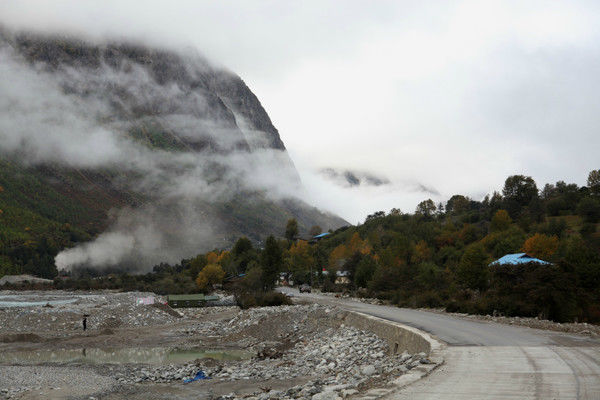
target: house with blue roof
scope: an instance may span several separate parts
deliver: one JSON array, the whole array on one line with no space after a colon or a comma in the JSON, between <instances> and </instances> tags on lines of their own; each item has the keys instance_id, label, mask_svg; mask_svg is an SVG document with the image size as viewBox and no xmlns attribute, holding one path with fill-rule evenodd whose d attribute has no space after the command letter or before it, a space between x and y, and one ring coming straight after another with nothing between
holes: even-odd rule
<instances>
[{"instance_id":1,"label":"house with blue roof","mask_svg":"<svg viewBox=\"0 0 600 400\"><path fill-rule=\"evenodd\" d=\"M319 234L312 237L308 242L312 244L317 242L329 235L330 235L330 232L325 232L320 234Z\"/></svg>"},{"instance_id":2,"label":"house with blue roof","mask_svg":"<svg viewBox=\"0 0 600 400\"><path fill-rule=\"evenodd\" d=\"M545 265L551 265L552 263L533 257L525 253L518 253L514 254L508 254L493 262L489 264L489 266L510 265L517 265L522 264L535 263Z\"/></svg>"}]
</instances>

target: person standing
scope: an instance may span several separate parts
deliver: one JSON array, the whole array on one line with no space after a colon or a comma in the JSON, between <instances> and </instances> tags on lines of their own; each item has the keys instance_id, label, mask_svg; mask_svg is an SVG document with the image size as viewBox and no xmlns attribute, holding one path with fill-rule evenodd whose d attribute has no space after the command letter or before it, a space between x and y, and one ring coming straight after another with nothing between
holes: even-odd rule
<instances>
[{"instance_id":1,"label":"person standing","mask_svg":"<svg viewBox=\"0 0 600 400\"><path fill-rule=\"evenodd\" d=\"M84 315L83 320L83 331L86 331L87 327L87 315Z\"/></svg>"}]
</instances>

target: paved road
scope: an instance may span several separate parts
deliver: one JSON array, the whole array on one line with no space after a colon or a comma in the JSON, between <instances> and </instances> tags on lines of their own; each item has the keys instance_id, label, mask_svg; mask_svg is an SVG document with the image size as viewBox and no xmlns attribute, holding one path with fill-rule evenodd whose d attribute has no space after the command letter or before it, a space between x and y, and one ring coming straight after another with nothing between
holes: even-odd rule
<instances>
[{"instance_id":1,"label":"paved road","mask_svg":"<svg viewBox=\"0 0 600 400\"><path fill-rule=\"evenodd\" d=\"M300 294L292 289L283 289L294 296L321 303L330 304L412 326L427 332L446 344L443 353L445 364L428 377L411 385L387 398L394 399L600 399L600 341L581 336L488 322L471 321L436 313L384 306L378 306L313 294Z\"/></svg>"}]
</instances>

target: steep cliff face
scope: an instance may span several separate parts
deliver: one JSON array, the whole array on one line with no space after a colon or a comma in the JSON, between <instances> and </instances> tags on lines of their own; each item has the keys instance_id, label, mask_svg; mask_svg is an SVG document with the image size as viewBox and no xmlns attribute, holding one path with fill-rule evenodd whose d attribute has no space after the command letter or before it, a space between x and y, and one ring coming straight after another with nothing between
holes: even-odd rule
<instances>
[{"instance_id":1,"label":"steep cliff face","mask_svg":"<svg viewBox=\"0 0 600 400\"><path fill-rule=\"evenodd\" d=\"M106 105L104 117L116 122L122 122L136 126L150 121L159 123L163 121L164 129L172 129L182 139L182 143L198 151L207 147L212 151L226 151L236 149L267 148L285 150L279 134L258 99L238 76L225 70L213 68L209 63L198 55L186 57L175 52L151 49L137 45L112 43L95 46L62 38L50 38L22 34L10 38L5 36L4 43L31 65L53 77L67 95L79 97L87 101L98 100ZM249 135L260 136L247 138L242 131L247 130Z\"/></svg>"},{"instance_id":2,"label":"steep cliff face","mask_svg":"<svg viewBox=\"0 0 600 400\"><path fill-rule=\"evenodd\" d=\"M214 247L225 247L241 234L259 242L267 233L281 233L287 219L296 216L303 230L317 224L326 229L344 225L344 220L321 212L296 199L301 183L278 132L257 98L240 78L231 72L215 67L199 56L123 43L91 44L72 39L0 31L0 69L4 77L0 90L0 215L5 228L0 233L0 271L18 272L37 264L50 264L49 257L61 252L56 260L60 267L70 268L78 266L147 268L161 261L175 261ZM60 252L78 243L75 248Z\"/></svg>"}]
</instances>

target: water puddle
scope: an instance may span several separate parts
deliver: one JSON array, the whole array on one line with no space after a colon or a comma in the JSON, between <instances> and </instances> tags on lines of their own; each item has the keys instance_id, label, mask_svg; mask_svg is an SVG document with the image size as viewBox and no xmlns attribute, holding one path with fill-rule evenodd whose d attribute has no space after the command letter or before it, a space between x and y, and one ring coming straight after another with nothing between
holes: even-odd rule
<instances>
[{"instance_id":1,"label":"water puddle","mask_svg":"<svg viewBox=\"0 0 600 400\"><path fill-rule=\"evenodd\" d=\"M43 296L21 295L0 295L0 308L21 307L29 307L44 306L47 304L54 306L68 304L76 302L79 299L74 297L67 298L55 296Z\"/></svg>"},{"instance_id":2,"label":"water puddle","mask_svg":"<svg viewBox=\"0 0 600 400\"><path fill-rule=\"evenodd\" d=\"M197 359L210 358L218 360L244 360L252 358L254 353L243 350L230 350L184 349L158 347L160 348L137 348L107 349L93 348L24 351L4 352L0 353L0 363L7 364L75 363L110 364L123 364L127 363L140 364L176 364L189 362Z\"/></svg>"},{"instance_id":3,"label":"water puddle","mask_svg":"<svg viewBox=\"0 0 600 400\"><path fill-rule=\"evenodd\" d=\"M27 307L44 306L48 304L53 306L73 303L77 301L77 299L66 299L64 300L59 300L37 301L0 301L0 308L21 307Z\"/></svg>"}]
</instances>

